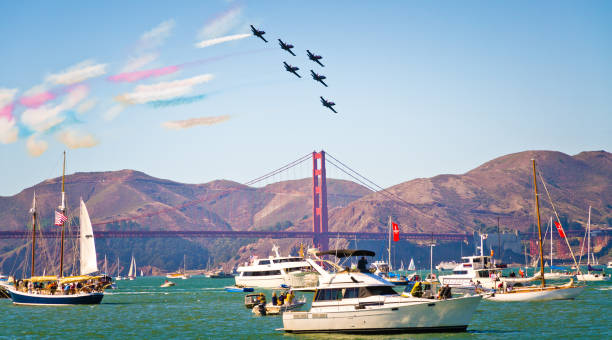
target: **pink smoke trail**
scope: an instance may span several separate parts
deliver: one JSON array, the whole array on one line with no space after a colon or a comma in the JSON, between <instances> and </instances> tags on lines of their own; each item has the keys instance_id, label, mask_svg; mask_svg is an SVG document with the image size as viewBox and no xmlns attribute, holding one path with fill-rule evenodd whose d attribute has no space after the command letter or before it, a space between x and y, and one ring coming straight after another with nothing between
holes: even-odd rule
<instances>
[{"instance_id":1,"label":"pink smoke trail","mask_svg":"<svg viewBox=\"0 0 612 340\"><path fill-rule=\"evenodd\" d=\"M48 91L46 91L34 95L22 97L20 98L19 102L23 105L30 108L37 108L43 104L47 102L56 98L56 96L52 93Z\"/></svg>"},{"instance_id":2,"label":"pink smoke trail","mask_svg":"<svg viewBox=\"0 0 612 340\"><path fill-rule=\"evenodd\" d=\"M133 82L152 77L157 77L165 75L174 73L180 70L180 66L169 66L161 68L148 70L129 72L122 73L108 77L107 80L114 82Z\"/></svg>"},{"instance_id":3,"label":"pink smoke trail","mask_svg":"<svg viewBox=\"0 0 612 340\"><path fill-rule=\"evenodd\" d=\"M14 107L14 103L11 103L7 105L0 109L0 118L5 117L6 117L6 119L10 121L12 118L12 111Z\"/></svg>"}]
</instances>

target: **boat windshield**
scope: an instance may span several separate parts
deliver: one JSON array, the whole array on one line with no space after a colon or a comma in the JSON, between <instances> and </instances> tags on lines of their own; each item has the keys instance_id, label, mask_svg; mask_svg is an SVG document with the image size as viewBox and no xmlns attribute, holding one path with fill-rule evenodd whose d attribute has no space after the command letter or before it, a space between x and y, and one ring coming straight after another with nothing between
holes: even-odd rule
<instances>
[{"instance_id":1,"label":"boat windshield","mask_svg":"<svg viewBox=\"0 0 612 340\"><path fill-rule=\"evenodd\" d=\"M372 286L368 287L339 288L323 289L318 289L315 295L314 301L323 301L338 300L350 298L363 298L371 296L388 295L398 295L396 291L392 287L388 286Z\"/></svg>"}]
</instances>

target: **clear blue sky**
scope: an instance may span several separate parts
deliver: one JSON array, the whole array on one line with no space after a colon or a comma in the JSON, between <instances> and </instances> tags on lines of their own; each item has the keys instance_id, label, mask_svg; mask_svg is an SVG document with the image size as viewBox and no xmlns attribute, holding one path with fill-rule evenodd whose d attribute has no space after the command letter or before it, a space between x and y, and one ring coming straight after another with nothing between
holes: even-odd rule
<instances>
[{"instance_id":1,"label":"clear blue sky","mask_svg":"<svg viewBox=\"0 0 612 340\"><path fill-rule=\"evenodd\" d=\"M68 149L68 172L138 169L154 176L190 183L204 183L218 178L245 182L314 150L324 149L381 185L388 186L419 177L428 177L443 173L463 173L494 157L530 149L548 149L573 154L586 150L612 150L612 3L607 1L523 1L501 2L479 1L380 2L328 1L245 1L182 1L171 5L164 1L60 1L0 2L0 89L16 91L13 101L29 94L25 92L42 83L52 92L64 88L48 79L88 59L91 65L103 65L103 73L85 80L88 92L70 105L66 92L41 106L63 118L62 123L35 132L22 121L26 106L16 104L11 115L20 133L16 141L0 145L0 195L12 195L60 172L62 144L59 139L68 131L98 141L94 147ZM150 103L131 103L112 119L107 114L112 107L122 107L116 96L132 93L140 86L188 79L205 74L215 75L211 81L194 85L185 97L204 95L179 105L156 107ZM114 83L107 79L124 71L128 62L149 56L148 63L135 70L148 70L183 64L178 72L128 83ZM199 49L194 46L200 41L249 32L248 23L265 30L268 44L252 36ZM229 119L210 125L175 130L162 127L163 122L229 115ZM308 77L310 68L327 76L328 89ZM295 44L296 58L278 47L277 37ZM306 48L324 56L321 68L305 58ZM337 115L322 107L318 99L321 95L336 102ZM37 157L28 154L28 139L34 146L46 143L46 151ZM283 70L283 60L300 68L301 80ZM95 105L81 114L74 111L91 99ZM215 61L187 64L210 57Z\"/></svg>"}]
</instances>

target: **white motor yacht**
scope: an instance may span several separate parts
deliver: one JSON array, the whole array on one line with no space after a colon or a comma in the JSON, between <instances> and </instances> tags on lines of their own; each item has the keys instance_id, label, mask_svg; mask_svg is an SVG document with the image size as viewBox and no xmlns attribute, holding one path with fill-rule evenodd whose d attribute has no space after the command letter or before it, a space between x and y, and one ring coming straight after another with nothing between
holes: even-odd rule
<instances>
[{"instance_id":1,"label":"white motor yacht","mask_svg":"<svg viewBox=\"0 0 612 340\"><path fill-rule=\"evenodd\" d=\"M331 262L319 258L306 260L320 274L319 281L310 310L306 312L287 311L283 315L283 331L293 333L368 333L372 334L385 333L465 331L482 297L480 295L457 298L438 299L431 294L429 298L410 296L402 296L393 289L394 285L382 278L367 271L344 268ZM363 250L335 250L317 254L320 255L334 255L340 258L355 256L374 256L374 252ZM334 269L328 272L320 266L322 261Z\"/></svg>"},{"instance_id":2,"label":"white motor yacht","mask_svg":"<svg viewBox=\"0 0 612 340\"><path fill-rule=\"evenodd\" d=\"M278 247L274 246L273 249L275 256L270 256L264 259L254 259L249 263L244 266L237 267L238 275L235 276L235 286L244 287L277 288L284 286L290 286L294 288L302 288L299 283L310 283L314 281L303 277L307 275L317 276L309 263L303 257L297 256L288 256L284 257L279 255Z\"/></svg>"}]
</instances>

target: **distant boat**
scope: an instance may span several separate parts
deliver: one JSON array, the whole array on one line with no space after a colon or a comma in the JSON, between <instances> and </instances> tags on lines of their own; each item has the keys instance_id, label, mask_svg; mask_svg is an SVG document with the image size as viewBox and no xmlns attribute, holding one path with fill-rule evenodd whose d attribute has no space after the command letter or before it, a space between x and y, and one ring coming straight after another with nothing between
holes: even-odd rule
<instances>
[{"instance_id":1,"label":"distant boat","mask_svg":"<svg viewBox=\"0 0 612 340\"><path fill-rule=\"evenodd\" d=\"M610 280L610 276L603 272L603 269L594 268L590 265L594 265L598 264L595 259L593 252L591 252L590 243L590 238L591 230L590 226L591 214L591 206L589 206L589 211L587 229L585 232L585 237L587 240L587 273L580 273L576 275L577 280L582 281L606 281Z\"/></svg>"},{"instance_id":2,"label":"distant boat","mask_svg":"<svg viewBox=\"0 0 612 340\"><path fill-rule=\"evenodd\" d=\"M123 280L126 278L120 276L120 268L119 263L119 259L117 256L117 276L115 278L116 281Z\"/></svg>"},{"instance_id":3,"label":"distant boat","mask_svg":"<svg viewBox=\"0 0 612 340\"><path fill-rule=\"evenodd\" d=\"M171 281L165 280L165 282L161 285L159 286L163 288L168 287L175 286L175 283Z\"/></svg>"},{"instance_id":4,"label":"distant boat","mask_svg":"<svg viewBox=\"0 0 612 340\"><path fill-rule=\"evenodd\" d=\"M415 271L416 269L413 258L411 258L408 268L408 271Z\"/></svg>"},{"instance_id":5,"label":"distant boat","mask_svg":"<svg viewBox=\"0 0 612 340\"><path fill-rule=\"evenodd\" d=\"M168 278L172 278L189 279L190 277L190 275L186 273L186 255L184 255L183 266L182 271L180 267L177 271L177 272L167 274L166 277Z\"/></svg>"},{"instance_id":6,"label":"distant boat","mask_svg":"<svg viewBox=\"0 0 612 340\"><path fill-rule=\"evenodd\" d=\"M130 266L128 273L128 276L129 280L134 280L136 277L136 264L134 256L132 254Z\"/></svg>"}]
</instances>

